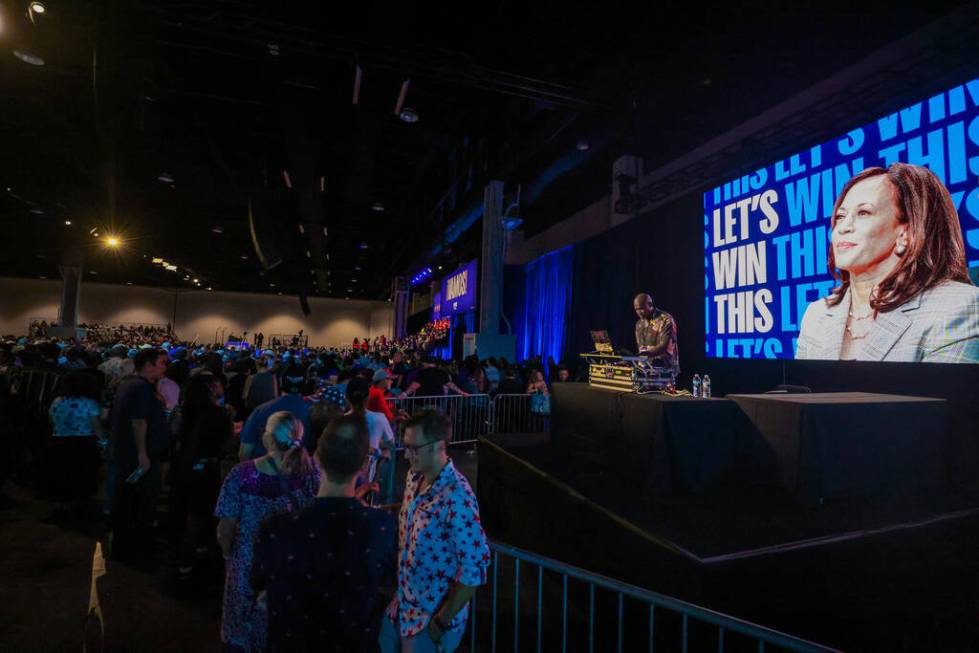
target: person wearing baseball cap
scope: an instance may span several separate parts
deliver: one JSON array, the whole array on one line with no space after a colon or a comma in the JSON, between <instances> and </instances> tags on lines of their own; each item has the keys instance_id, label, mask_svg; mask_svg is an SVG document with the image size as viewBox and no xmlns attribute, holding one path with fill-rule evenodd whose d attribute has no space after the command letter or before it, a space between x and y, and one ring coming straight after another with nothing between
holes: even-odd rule
<instances>
[{"instance_id":1,"label":"person wearing baseball cap","mask_svg":"<svg viewBox=\"0 0 979 653\"><path fill-rule=\"evenodd\" d=\"M392 381L392 377L390 373L385 367L374 372L369 397L367 403L367 410L384 414L389 421L394 421L396 418L387 402L387 393L391 387Z\"/></svg>"}]
</instances>

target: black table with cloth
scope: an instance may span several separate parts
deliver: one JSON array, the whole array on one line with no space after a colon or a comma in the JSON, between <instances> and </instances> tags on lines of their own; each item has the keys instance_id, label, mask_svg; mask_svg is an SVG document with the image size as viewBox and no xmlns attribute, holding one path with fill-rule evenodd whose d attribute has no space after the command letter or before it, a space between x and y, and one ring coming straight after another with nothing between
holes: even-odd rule
<instances>
[{"instance_id":1,"label":"black table with cloth","mask_svg":"<svg viewBox=\"0 0 979 653\"><path fill-rule=\"evenodd\" d=\"M720 400L650 394L644 395L593 388L583 383L554 384L552 400L551 440L564 457L622 476L639 495L650 498L672 494L695 494L735 488L768 487L784 492L802 504L817 504L820 500L876 495L912 496L928 488L941 488L944 482L943 458L946 424L946 402L941 399L860 393L732 395Z\"/></svg>"},{"instance_id":2,"label":"black table with cloth","mask_svg":"<svg viewBox=\"0 0 979 653\"><path fill-rule=\"evenodd\" d=\"M654 394L642 395L601 389L578 383L563 383L553 387L551 436L554 445L607 469L615 470L636 483L637 492L649 497L681 492L698 493L731 481L748 472L753 466L745 459L764 460L764 454L748 456L751 426L734 402L723 399L710 399ZM756 466L756 480L765 475Z\"/></svg>"},{"instance_id":3,"label":"black table with cloth","mask_svg":"<svg viewBox=\"0 0 979 653\"><path fill-rule=\"evenodd\" d=\"M921 489L939 488L944 484L943 457L947 418L947 403L944 399L851 392L843 393L728 395L729 399L738 404L777 458L781 485L803 503L814 503L821 500L884 493L914 493Z\"/></svg>"}]
</instances>

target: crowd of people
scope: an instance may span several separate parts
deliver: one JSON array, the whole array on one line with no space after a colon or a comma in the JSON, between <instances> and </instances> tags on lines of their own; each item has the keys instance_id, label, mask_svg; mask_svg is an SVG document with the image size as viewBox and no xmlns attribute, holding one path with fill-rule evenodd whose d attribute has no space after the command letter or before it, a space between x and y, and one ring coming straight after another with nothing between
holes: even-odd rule
<instances>
[{"instance_id":1,"label":"crowd of people","mask_svg":"<svg viewBox=\"0 0 979 653\"><path fill-rule=\"evenodd\" d=\"M568 370L536 360L520 365L497 359L434 360L424 350L396 348L406 343L377 339L367 347L240 349L162 341L155 333L142 342L61 341L49 338L7 337L0 343L0 394L18 395L23 370L59 370L63 375L49 410L52 432L44 457L47 496L58 503L61 515L76 512L104 485L113 558L143 569L159 564L159 504L166 493L177 580L190 582L218 566L224 569L221 639L228 650L295 650L369 650L422 650L437 643L451 652L463 634L469 597L485 579L489 554L471 487L447 455L454 420L437 410L398 411L392 398L505 393L547 395L546 369L554 380L567 380ZM395 432L401 432L404 455L410 465L400 506L393 504L392 469L397 457ZM378 587L397 588L379 619Z\"/></svg>"},{"instance_id":2,"label":"crowd of people","mask_svg":"<svg viewBox=\"0 0 979 653\"><path fill-rule=\"evenodd\" d=\"M122 343L133 346L137 346L143 343L152 343L157 344L173 339L170 325L161 325L134 323L127 324L84 323L76 325L84 334L84 339L97 345L103 345L107 343ZM58 322L43 320L32 320L29 326L29 336L33 338L47 338L50 327L58 327Z\"/></svg>"}]
</instances>

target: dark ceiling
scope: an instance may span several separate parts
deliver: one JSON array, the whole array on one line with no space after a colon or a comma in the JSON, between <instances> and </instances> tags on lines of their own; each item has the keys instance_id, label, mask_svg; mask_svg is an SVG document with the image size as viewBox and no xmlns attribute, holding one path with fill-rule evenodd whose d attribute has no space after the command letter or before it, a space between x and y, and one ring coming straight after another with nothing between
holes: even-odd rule
<instances>
[{"instance_id":1,"label":"dark ceiling","mask_svg":"<svg viewBox=\"0 0 979 653\"><path fill-rule=\"evenodd\" d=\"M484 184L492 178L539 190L521 206L527 232L537 232L609 192L611 161L625 153L640 153L650 167L668 161L955 7L950 1L905 8L883 3L751 2L724 5L651 3L640 11L622 4L517 3L512 1L420 10L408 3L316 3L45 0L43 15L28 15L28 1L0 3L0 121L5 150L0 165L0 221L7 237L0 247L0 275L55 277L65 249L81 247L88 279L169 287L199 287L361 298L388 298L392 275L413 273L420 253L443 240L445 228L481 199ZM477 255L479 228L471 228L435 262L447 265ZM250 206L268 255L283 262L267 271L255 253L249 227ZM404 103L420 117L414 124L402 121L394 110L406 79ZM116 251L102 245L109 232L125 241ZM12 51L44 58L45 66L29 65ZM158 257L179 267L172 273L151 262ZM353 103L356 69L361 71L359 102Z\"/></svg>"}]
</instances>

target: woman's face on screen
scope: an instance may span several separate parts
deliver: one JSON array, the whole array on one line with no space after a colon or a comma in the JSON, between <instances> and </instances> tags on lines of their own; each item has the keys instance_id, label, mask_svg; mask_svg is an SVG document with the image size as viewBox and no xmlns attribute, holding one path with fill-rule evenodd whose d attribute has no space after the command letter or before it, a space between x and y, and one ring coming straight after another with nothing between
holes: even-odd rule
<instances>
[{"instance_id":1,"label":"woman's face on screen","mask_svg":"<svg viewBox=\"0 0 979 653\"><path fill-rule=\"evenodd\" d=\"M869 272L880 271L882 266L887 267L885 274L898 262L898 256L894 252L895 246L906 231L906 226L900 222L890 181L884 174L861 180L848 191L833 219L832 244L836 265L839 269L848 271L852 275L862 275Z\"/></svg>"}]
</instances>

